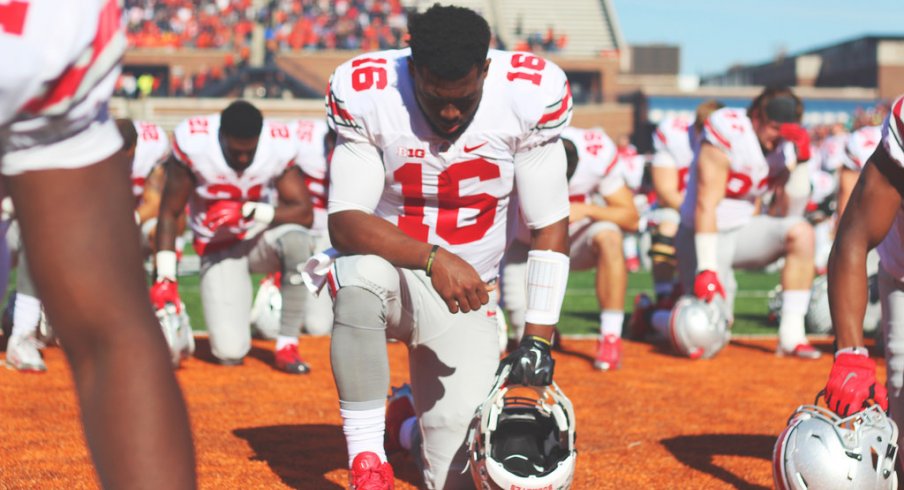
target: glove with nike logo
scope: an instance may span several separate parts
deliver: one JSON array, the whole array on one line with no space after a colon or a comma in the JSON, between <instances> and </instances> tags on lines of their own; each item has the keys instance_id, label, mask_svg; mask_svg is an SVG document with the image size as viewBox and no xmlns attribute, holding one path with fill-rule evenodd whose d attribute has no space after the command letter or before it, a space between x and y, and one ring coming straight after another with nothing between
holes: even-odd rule
<instances>
[{"instance_id":1,"label":"glove with nike logo","mask_svg":"<svg viewBox=\"0 0 904 490\"><path fill-rule=\"evenodd\" d=\"M711 270L703 270L698 273L695 280L694 289L695 296L707 302L711 302L717 294L725 298L725 294L724 289L719 280L716 272Z\"/></svg>"},{"instance_id":2,"label":"glove with nike logo","mask_svg":"<svg viewBox=\"0 0 904 490\"><path fill-rule=\"evenodd\" d=\"M528 334L522 339L518 348L501 361L496 374L500 374L505 366L511 366L511 370L508 376L508 383L530 386L544 386L552 384L555 362L551 355L551 342Z\"/></svg>"},{"instance_id":3,"label":"glove with nike logo","mask_svg":"<svg viewBox=\"0 0 904 490\"><path fill-rule=\"evenodd\" d=\"M875 362L865 355L844 352L837 354L825 388L825 396L828 407L840 416L845 417L860 411L870 399L887 411L888 404L886 387L876 382L876 369Z\"/></svg>"}]
</instances>

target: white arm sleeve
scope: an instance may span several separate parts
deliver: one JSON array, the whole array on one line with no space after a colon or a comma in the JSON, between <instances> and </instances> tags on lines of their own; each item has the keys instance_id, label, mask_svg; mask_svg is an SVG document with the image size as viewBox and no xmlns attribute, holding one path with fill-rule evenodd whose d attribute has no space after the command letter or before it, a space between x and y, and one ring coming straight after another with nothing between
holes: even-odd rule
<instances>
[{"instance_id":1,"label":"white arm sleeve","mask_svg":"<svg viewBox=\"0 0 904 490\"><path fill-rule=\"evenodd\" d=\"M568 184L566 174L567 161L563 145L560 140L552 142L515 155L515 181L524 218L530 229L543 228L569 216Z\"/></svg>"},{"instance_id":2,"label":"white arm sleeve","mask_svg":"<svg viewBox=\"0 0 904 490\"><path fill-rule=\"evenodd\" d=\"M384 189L385 181L384 169L381 156L377 148L368 143L352 142L341 138L334 151L330 165L330 176L328 210L330 214L342 211L357 210L372 214L377 207Z\"/></svg>"}]
</instances>

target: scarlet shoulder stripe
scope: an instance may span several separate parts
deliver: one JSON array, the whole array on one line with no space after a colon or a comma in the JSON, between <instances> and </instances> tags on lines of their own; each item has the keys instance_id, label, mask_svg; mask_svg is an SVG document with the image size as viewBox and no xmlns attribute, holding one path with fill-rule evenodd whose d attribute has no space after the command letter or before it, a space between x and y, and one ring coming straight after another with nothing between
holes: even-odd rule
<instances>
[{"instance_id":1,"label":"scarlet shoulder stripe","mask_svg":"<svg viewBox=\"0 0 904 490\"><path fill-rule=\"evenodd\" d=\"M729 141L717 131L715 129L711 124L709 120L705 121L705 126L708 132L712 134L718 141L721 144L725 147L729 149L732 147Z\"/></svg>"},{"instance_id":2,"label":"scarlet shoulder stripe","mask_svg":"<svg viewBox=\"0 0 904 490\"><path fill-rule=\"evenodd\" d=\"M903 97L898 98L893 107L893 111L892 117L894 118L898 134L897 137L898 143L904 147L904 122L902 122L902 105L904 105L904 95Z\"/></svg>"},{"instance_id":3,"label":"scarlet shoulder stripe","mask_svg":"<svg viewBox=\"0 0 904 490\"><path fill-rule=\"evenodd\" d=\"M82 85L95 62L103 55L111 56L108 50L117 49L117 34L122 39L118 40L124 42L120 28L120 10L117 0L108 0L99 15L96 34L90 46L86 47L86 54L90 52L90 58L85 62L83 58L69 66L52 84L48 91L26 103L23 109L26 113L36 114L46 111L64 100L77 97L83 89ZM105 73L94 73L89 79L99 79ZM119 52L115 59L120 58L123 53ZM111 63L108 69L113 69L115 64Z\"/></svg>"},{"instance_id":4,"label":"scarlet shoulder stripe","mask_svg":"<svg viewBox=\"0 0 904 490\"><path fill-rule=\"evenodd\" d=\"M661 130L657 129L655 132L656 137L664 144L667 144L667 139L665 135Z\"/></svg>"},{"instance_id":5,"label":"scarlet shoulder stripe","mask_svg":"<svg viewBox=\"0 0 904 490\"><path fill-rule=\"evenodd\" d=\"M190 167L194 165L191 160L184 151L180 147L177 139L173 137L173 151L177 159L181 162Z\"/></svg>"},{"instance_id":6,"label":"scarlet shoulder stripe","mask_svg":"<svg viewBox=\"0 0 904 490\"><path fill-rule=\"evenodd\" d=\"M335 125L355 128L359 127L345 107L344 101L335 96L335 92L331 90L330 91L327 98L328 110L329 115Z\"/></svg>"},{"instance_id":7,"label":"scarlet shoulder stripe","mask_svg":"<svg viewBox=\"0 0 904 490\"><path fill-rule=\"evenodd\" d=\"M547 127L554 127L563 123L561 121L571 108L571 93L570 86L566 80L564 87L564 93L561 99L548 106L546 111L537 123L537 127L541 127L548 122L559 122L559 124L555 124Z\"/></svg>"},{"instance_id":8,"label":"scarlet shoulder stripe","mask_svg":"<svg viewBox=\"0 0 904 490\"><path fill-rule=\"evenodd\" d=\"M608 175L613 169L617 163L618 161L618 157L617 152L613 157L612 161L609 163L605 171L605 175Z\"/></svg>"}]
</instances>

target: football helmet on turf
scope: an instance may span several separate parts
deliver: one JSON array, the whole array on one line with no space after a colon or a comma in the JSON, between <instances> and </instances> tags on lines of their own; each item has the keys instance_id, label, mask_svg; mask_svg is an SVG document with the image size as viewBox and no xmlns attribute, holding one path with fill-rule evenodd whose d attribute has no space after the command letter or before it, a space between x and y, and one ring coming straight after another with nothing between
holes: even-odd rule
<instances>
[{"instance_id":1,"label":"football helmet on turf","mask_svg":"<svg viewBox=\"0 0 904 490\"><path fill-rule=\"evenodd\" d=\"M713 357L729 342L731 334L728 318L725 311L725 303L717 294L710 303L691 295L685 295L678 300L672 310L669 319L669 339L675 351L681 355L696 359Z\"/></svg>"},{"instance_id":2,"label":"football helmet on turf","mask_svg":"<svg viewBox=\"0 0 904 490\"><path fill-rule=\"evenodd\" d=\"M572 482L577 454L575 448L575 417L571 402L554 382L547 386L507 385L510 367L506 366L499 374L490 395L478 409L470 429L468 453L470 470L476 487L482 490L514 489L531 490L551 489L560 490L568 489Z\"/></svg>"},{"instance_id":3,"label":"football helmet on turf","mask_svg":"<svg viewBox=\"0 0 904 490\"><path fill-rule=\"evenodd\" d=\"M815 277L811 290L811 297L805 319L805 325L808 333L827 334L833 331L833 326L829 307L828 290L828 280L826 275ZM868 277L868 299L863 323L864 333L871 334L877 331L881 318L881 305L879 299L877 273Z\"/></svg>"},{"instance_id":4,"label":"football helmet on turf","mask_svg":"<svg viewBox=\"0 0 904 490\"><path fill-rule=\"evenodd\" d=\"M794 413L775 444L773 454L773 475L775 487L781 490L792 490L835 488L858 489L897 489L897 479L895 470L898 430L895 424L877 404L843 419L826 408L813 405L801 405Z\"/></svg>"},{"instance_id":5,"label":"football helmet on turf","mask_svg":"<svg viewBox=\"0 0 904 490\"><path fill-rule=\"evenodd\" d=\"M279 331L281 314L282 300L280 288L279 284L275 277L271 274L262 279L252 305L250 320L251 325L254 336L260 338L268 340L273 340L277 338Z\"/></svg>"},{"instance_id":6,"label":"football helmet on turf","mask_svg":"<svg viewBox=\"0 0 904 490\"><path fill-rule=\"evenodd\" d=\"M192 330L186 308L183 302L178 309L173 303L167 303L164 307L157 310L156 315L159 321L171 354L171 360L175 369L181 365L181 361L190 357L193 353L195 348L195 344Z\"/></svg>"}]
</instances>

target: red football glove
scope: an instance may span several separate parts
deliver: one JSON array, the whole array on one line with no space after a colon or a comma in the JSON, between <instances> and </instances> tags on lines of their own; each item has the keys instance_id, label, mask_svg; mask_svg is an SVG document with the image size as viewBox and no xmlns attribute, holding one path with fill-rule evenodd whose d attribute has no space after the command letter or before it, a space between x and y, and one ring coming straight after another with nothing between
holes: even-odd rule
<instances>
[{"instance_id":1,"label":"red football glove","mask_svg":"<svg viewBox=\"0 0 904 490\"><path fill-rule=\"evenodd\" d=\"M181 312L181 301L178 294L177 283L167 279L155 282L151 287L150 292L150 299L156 311L164 308L167 303L175 305L177 312Z\"/></svg>"},{"instance_id":2,"label":"red football glove","mask_svg":"<svg viewBox=\"0 0 904 490\"><path fill-rule=\"evenodd\" d=\"M839 415L844 417L860 411L868 400L871 399L887 411L887 390L884 385L877 383L875 373L876 369L874 361L868 357L851 353L843 353L836 356L825 390L825 396L828 407Z\"/></svg>"},{"instance_id":3,"label":"red football glove","mask_svg":"<svg viewBox=\"0 0 904 490\"><path fill-rule=\"evenodd\" d=\"M781 137L787 141L791 142L795 145L798 161L799 163L808 161L811 157L810 146L810 138L808 132L804 128L797 124L791 123L786 123L781 125L780 131Z\"/></svg>"},{"instance_id":4,"label":"red football glove","mask_svg":"<svg viewBox=\"0 0 904 490\"><path fill-rule=\"evenodd\" d=\"M211 230L215 230L223 226L236 227L245 219L242 213L243 202L228 200L222 200L214 203L208 207L203 223L204 226Z\"/></svg>"},{"instance_id":5,"label":"red football glove","mask_svg":"<svg viewBox=\"0 0 904 490\"><path fill-rule=\"evenodd\" d=\"M710 302L717 294L725 298L725 294L724 289L719 280L716 272L711 270L705 270L698 273L695 280L694 289L695 296L705 301Z\"/></svg>"}]
</instances>

